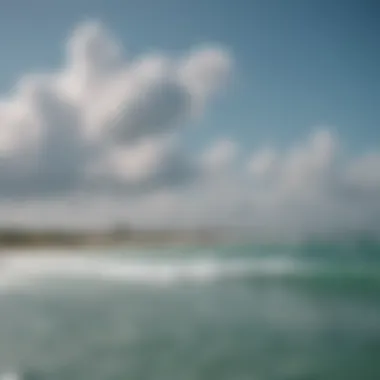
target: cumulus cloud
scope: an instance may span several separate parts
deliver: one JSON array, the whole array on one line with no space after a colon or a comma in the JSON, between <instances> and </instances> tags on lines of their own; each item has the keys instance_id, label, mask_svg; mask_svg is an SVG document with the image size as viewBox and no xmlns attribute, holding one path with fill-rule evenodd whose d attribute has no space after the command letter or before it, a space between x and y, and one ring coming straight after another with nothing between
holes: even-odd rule
<instances>
[{"instance_id":1,"label":"cumulus cloud","mask_svg":"<svg viewBox=\"0 0 380 380\"><path fill-rule=\"evenodd\" d=\"M61 69L49 74L27 76L21 80L13 95L0 102L0 144L1 162L0 169L1 181L0 194L4 196L18 195L33 196L70 192L92 187L105 189L118 183L126 192L130 189L151 190L156 186L163 186L180 183L195 174L196 170L176 144L166 142L175 138L185 123L199 113L228 77L232 64L232 57L221 48L214 47L195 49L185 56L172 57L159 54L127 59L121 45L99 22L92 21L83 24L74 30L67 44L65 64Z\"/></svg>"},{"instance_id":2,"label":"cumulus cloud","mask_svg":"<svg viewBox=\"0 0 380 380\"><path fill-rule=\"evenodd\" d=\"M64 65L55 72L29 75L21 79L14 91L0 101L0 222L44 224L63 222L93 225L125 219L143 225L249 225L259 233L266 231L273 233L305 233L361 228L370 229L380 225L380 151L375 151L354 157L343 151L338 136L332 134L328 128L317 129L306 138L285 149L268 146L247 153L232 139L219 137L201 153L186 153L182 148L182 131L193 120L201 116L207 106L221 91L233 73L233 57L225 48L215 45L202 46L176 57L159 53L130 58L115 37L98 22L92 21L80 25L73 31L66 45Z\"/></svg>"}]
</instances>

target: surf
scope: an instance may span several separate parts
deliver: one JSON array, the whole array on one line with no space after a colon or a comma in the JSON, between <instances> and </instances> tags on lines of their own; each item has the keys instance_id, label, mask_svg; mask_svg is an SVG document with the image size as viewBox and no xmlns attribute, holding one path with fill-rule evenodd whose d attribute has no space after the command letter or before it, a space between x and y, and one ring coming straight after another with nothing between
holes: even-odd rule
<instances>
[{"instance_id":1,"label":"surf","mask_svg":"<svg viewBox=\"0 0 380 380\"><path fill-rule=\"evenodd\" d=\"M326 259L322 262L303 257L285 254L267 255L256 254L239 256L238 252L226 255L221 255L216 251L199 251L187 254L159 251L154 251L147 252L138 252L128 251L116 254L115 252L87 253L71 251L65 252L21 252L4 255L1 261L0 270L0 290L23 286L29 286L45 281L59 280L63 281L88 280L107 283L111 282L147 285L168 285L182 282L193 283L201 283L235 279L239 280L265 278L271 279L280 278L310 278L332 276L345 276L365 274L379 275L378 266L365 266L352 265L344 267L344 263L332 264Z\"/></svg>"}]
</instances>

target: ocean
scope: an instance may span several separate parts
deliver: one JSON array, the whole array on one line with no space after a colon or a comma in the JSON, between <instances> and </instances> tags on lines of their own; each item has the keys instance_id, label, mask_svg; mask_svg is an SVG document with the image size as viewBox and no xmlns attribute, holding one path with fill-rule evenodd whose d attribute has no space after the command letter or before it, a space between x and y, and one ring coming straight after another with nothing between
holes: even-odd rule
<instances>
[{"instance_id":1,"label":"ocean","mask_svg":"<svg viewBox=\"0 0 380 380\"><path fill-rule=\"evenodd\" d=\"M133 250L129 248L87 251L25 252L3 253L0 259L0 380L284 380L380 380L380 251L376 247L322 246L232 246Z\"/></svg>"}]
</instances>

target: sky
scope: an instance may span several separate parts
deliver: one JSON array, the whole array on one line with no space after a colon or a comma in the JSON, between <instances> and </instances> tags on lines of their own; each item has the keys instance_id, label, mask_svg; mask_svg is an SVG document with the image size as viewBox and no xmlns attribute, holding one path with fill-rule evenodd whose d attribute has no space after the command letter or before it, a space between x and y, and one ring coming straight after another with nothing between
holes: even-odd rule
<instances>
[{"instance_id":1,"label":"sky","mask_svg":"<svg viewBox=\"0 0 380 380\"><path fill-rule=\"evenodd\" d=\"M0 6L0 212L1 224L89 226L126 222L143 226L246 225L276 233L306 233L351 229L380 229L380 122L379 28L380 6L377 1L277 0L255 1L115 0L67 1L33 0L33 8L23 0L3 0Z\"/></svg>"}]
</instances>

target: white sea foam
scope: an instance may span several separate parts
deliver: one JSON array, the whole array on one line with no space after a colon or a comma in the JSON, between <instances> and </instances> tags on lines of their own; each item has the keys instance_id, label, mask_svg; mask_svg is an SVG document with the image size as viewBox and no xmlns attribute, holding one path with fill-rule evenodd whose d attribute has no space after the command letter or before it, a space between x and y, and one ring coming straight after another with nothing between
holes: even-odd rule
<instances>
[{"instance_id":1,"label":"white sea foam","mask_svg":"<svg viewBox=\"0 0 380 380\"><path fill-rule=\"evenodd\" d=\"M152 255L151 257L132 257L91 255L55 254L14 254L4 257L0 264L0 288L7 288L17 285L30 284L40 280L55 279L89 279L93 280L127 282L150 284L166 284L181 281L208 281L223 278L241 277L247 275L279 275L293 273L297 268L296 262L287 258L257 258L253 259L241 258L225 258L207 255L192 257L165 258Z\"/></svg>"}]
</instances>

